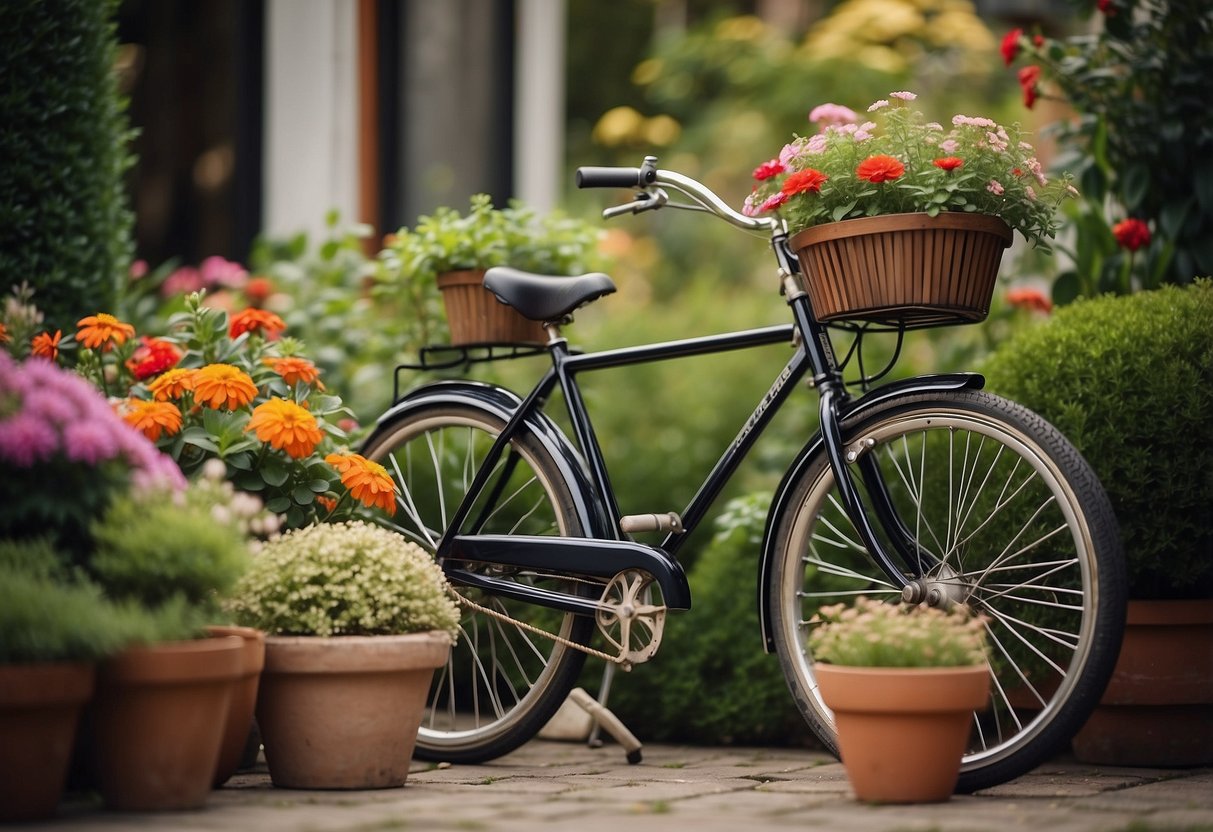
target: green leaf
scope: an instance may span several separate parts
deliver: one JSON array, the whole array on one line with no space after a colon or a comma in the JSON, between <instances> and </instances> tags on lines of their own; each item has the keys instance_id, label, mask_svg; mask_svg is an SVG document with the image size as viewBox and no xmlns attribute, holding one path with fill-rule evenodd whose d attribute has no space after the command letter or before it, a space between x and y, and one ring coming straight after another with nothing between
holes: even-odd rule
<instances>
[{"instance_id":1,"label":"green leaf","mask_svg":"<svg viewBox=\"0 0 1213 832\"><path fill-rule=\"evenodd\" d=\"M279 496L271 499L266 503L266 508L270 513L280 514L287 511L293 507L289 498L284 496Z\"/></svg>"},{"instance_id":2,"label":"green leaf","mask_svg":"<svg viewBox=\"0 0 1213 832\"><path fill-rule=\"evenodd\" d=\"M1078 275L1075 271L1068 271L1059 275L1053 283L1052 292L1052 299L1055 305L1063 306L1076 300L1081 294L1081 287Z\"/></svg>"},{"instance_id":3,"label":"green leaf","mask_svg":"<svg viewBox=\"0 0 1213 832\"><path fill-rule=\"evenodd\" d=\"M304 506L310 505L314 502L315 496L315 492L307 485L298 485L291 491L291 498L296 504Z\"/></svg>"},{"instance_id":4,"label":"green leaf","mask_svg":"<svg viewBox=\"0 0 1213 832\"><path fill-rule=\"evenodd\" d=\"M1120 188L1126 208L1132 213L1137 212L1150 190L1151 178L1149 170L1143 165L1134 165L1127 168L1121 177Z\"/></svg>"},{"instance_id":5,"label":"green leaf","mask_svg":"<svg viewBox=\"0 0 1213 832\"><path fill-rule=\"evenodd\" d=\"M289 476L289 470L275 457L269 456L262 461L259 467L260 475L268 485L276 487L283 485L287 480Z\"/></svg>"},{"instance_id":6,"label":"green leaf","mask_svg":"<svg viewBox=\"0 0 1213 832\"><path fill-rule=\"evenodd\" d=\"M307 487L315 493L324 493L328 491L332 484L329 480L323 479L313 479L307 483Z\"/></svg>"},{"instance_id":7,"label":"green leaf","mask_svg":"<svg viewBox=\"0 0 1213 832\"><path fill-rule=\"evenodd\" d=\"M1207 162L1198 166L1194 173L1194 186L1197 198L1204 213L1213 216L1213 166Z\"/></svg>"},{"instance_id":8,"label":"green leaf","mask_svg":"<svg viewBox=\"0 0 1213 832\"><path fill-rule=\"evenodd\" d=\"M229 467L243 471L249 471L252 467L252 454L247 452L241 452L237 453L232 453L226 456L225 460Z\"/></svg>"},{"instance_id":9,"label":"green leaf","mask_svg":"<svg viewBox=\"0 0 1213 832\"><path fill-rule=\"evenodd\" d=\"M233 480L233 485L240 490L252 492L259 492L265 489L265 483L261 476L255 471L249 471L238 474Z\"/></svg>"}]
</instances>

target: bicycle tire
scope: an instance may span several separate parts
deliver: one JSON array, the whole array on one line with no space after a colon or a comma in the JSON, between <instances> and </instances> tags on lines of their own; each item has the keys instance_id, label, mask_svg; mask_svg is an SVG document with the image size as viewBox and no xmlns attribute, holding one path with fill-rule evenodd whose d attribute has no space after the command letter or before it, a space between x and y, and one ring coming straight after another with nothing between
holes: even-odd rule
<instances>
[{"instance_id":1,"label":"bicycle tire","mask_svg":"<svg viewBox=\"0 0 1213 832\"><path fill-rule=\"evenodd\" d=\"M1095 707L1112 671L1119 650L1126 599L1126 577L1119 536L1110 502L1089 466L1074 447L1044 419L1021 406L980 390L907 394L844 420L842 430L852 444L875 440L871 451L900 516L919 545L941 560L935 583L985 616L992 680L989 708L974 714L973 728L956 791L970 792L1008 781L1031 770L1064 748ZM875 566L846 517L824 452L805 465L775 526L773 576L768 586L774 644L789 688L809 726L828 749L838 754L832 715L818 695L807 641L808 622L817 606L852 601L856 595L900 600L901 589ZM921 570L906 567L908 578Z\"/></svg>"},{"instance_id":2,"label":"bicycle tire","mask_svg":"<svg viewBox=\"0 0 1213 832\"><path fill-rule=\"evenodd\" d=\"M564 701L577 680L587 654L462 605L459 637L446 666L434 674L414 754L421 759L459 763L481 763L512 751L536 735ZM398 510L390 526L432 553L452 513L466 492L484 454L505 425L497 415L473 406L441 401L415 407L381 424L363 447L363 455L386 466L398 488ZM515 466L495 511L486 519L483 533L582 535L569 486L543 444L525 430L515 438L495 469L499 474L506 459L514 458ZM577 643L587 643L593 632L593 619L544 608L462 587L458 591L469 599ZM585 594L590 588L585 584L570 584L568 577L517 574L515 579Z\"/></svg>"}]
</instances>

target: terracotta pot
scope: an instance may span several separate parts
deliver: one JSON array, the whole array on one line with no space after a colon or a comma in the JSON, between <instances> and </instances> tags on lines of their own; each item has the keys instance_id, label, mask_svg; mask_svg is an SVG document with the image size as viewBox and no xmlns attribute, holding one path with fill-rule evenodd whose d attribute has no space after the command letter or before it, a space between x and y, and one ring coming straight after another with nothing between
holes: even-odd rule
<instances>
[{"instance_id":1,"label":"terracotta pot","mask_svg":"<svg viewBox=\"0 0 1213 832\"><path fill-rule=\"evenodd\" d=\"M1074 740L1072 749L1079 760L1096 764L1167 767L1213 765L1213 599L1166 601L1130 601L1122 646L1114 673L1098 706Z\"/></svg>"},{"instance_id":2,"label":"terracotta pot","mask_svg":"<svg viewBox=\"0 0 1213 832\"><path fill-rule=\"evenodd\" d=\"M951 668L861 668L816 664L815 669L824 703L833 710L841 758L857 800L891 804L947 801L955 788L963 755L968 742L974 711L987 706L991 673L987 666Z\"/></svg>"},{"instance_id":3,"label":"terracotta pot","mask_svg":"<svg viewBox=\"0 0 1213 832\"><path fill-rule=\"evenodd\" d=\"M291 788L359 789L399 787L405 782L433 671L447 661L451 639L443 632L406 635L363 637L266 637L266 658L256 712L271 778L276 786Z\"/></svg>"},{"instance_id":4,"label":"terracotta pot","mask_svg":"<svg viewBox=\"0 0 1213 832\"><path fill-rule=\"evenodd\" d=\"M94 690L95 666L90 663L42 663L32 664L0 665L0 821L9 822L49 818L54 814L66 783L75 735L81 711Z\"/></svg>"},{"instance_id":5,"label":"terracotta pot","mask_svg":"<svg viewBox=\"0 0 1213 832\"><path fill-rule=\"evenodd\" d=\"M490 292L483 287L484 270L464 270L444 273L437 276L437 285L441 292L450 331L451 345L464 346L495 344L544 344L548 339L541 323L527 319L511 307L502 303Z\"/></svg>"},{"instance_id":6,"label":"terracotta pot","mask_svg":"<svg viewBox=\"0 0 1213 832\"><path fill-rule=\"evenodd\" d=\"M912 328L982 321L987 315L1003 251L1012 241L1012 229L997 216L944 211L934 218L924 213L895 214L847 220L810 227L790 237L789 244L798 255L806 289L818 320L866 320Z\"/></svg>"},{"instance_id":7,"label":"terracotta pot","mask_svg":"<svg viewBox=\"0 0 1213 832\"><path fill-rule=\"evenodd\" d=\"M133 647L99 665L97 690L92 711L92 758L98 786L106 805L114 809L155 811L200 808L211 792L233 685L242 676L244 640L234 636Z\"/></svg>"},{"instance_id":8,"label":"terracotta pot","mask_svg":"<svg viewBox=\"0 0 1213 832\"><path fill-rule=\"evenodd\" d=\"M223 734L214 780L216 788L227 781L239 768L252 730L258 688L265 655L265 633L253 628L229 626L210 626L207 631L212 637L233 636L241 638L243 643L241 676L235 681Z\"/></svg>"}]
</instances>

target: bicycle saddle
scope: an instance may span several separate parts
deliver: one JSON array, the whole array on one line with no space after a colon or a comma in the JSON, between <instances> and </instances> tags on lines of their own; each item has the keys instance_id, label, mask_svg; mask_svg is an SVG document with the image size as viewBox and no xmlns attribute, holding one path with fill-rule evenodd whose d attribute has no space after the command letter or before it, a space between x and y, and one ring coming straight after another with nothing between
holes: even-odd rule
<instances>
[{"instance_id":1,"label":"bicycle saddle","mask_svg":"<svg viewBox=\"0 0 1213 832\"><path fill-rule=\"evenodd\" d=\"M526 318L539 321L554 321L565 317L584 304L615 291L616 287L608 275L598 272L575 276L551 276L536 274L505 266L487 269L483 284L499 301L512 307Z\"/></svg>"}]
</instances>

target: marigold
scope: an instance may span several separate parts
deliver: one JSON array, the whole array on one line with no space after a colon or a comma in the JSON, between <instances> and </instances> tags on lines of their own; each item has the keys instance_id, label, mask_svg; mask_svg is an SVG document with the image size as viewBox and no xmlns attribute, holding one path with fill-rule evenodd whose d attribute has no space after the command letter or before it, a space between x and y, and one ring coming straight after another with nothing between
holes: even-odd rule
<instances>
[{"instance_id":1,"label":"marigold","mask_svg":"<svg viewBox=\"0 0 1213 832\"><path fill-rule=\"evenodd\" d=\"M891 156L878 154L869 157L859 164L856 170L856 175L861 179L874 183L878 183L895 180L904 174L905 168L903 163Z\"/></svg>"},{"instance_id":2,"label":"marigold","mask_svg":"<svg viewBox=\"0 0 1213 832\"><path fill-rule=\"evenodd\" d=\"M126 364L135 378L141 381L160 374L175 366L181 359L182 353L174 344L168 341L144 336L140 345Z\"/></svg>"},{"instance_id":3,"label":"marigold","mask_svg":"<svg viewBox=\"0 0 1213 832\"><path fill-rule=\"evenodd\" d=\"M106 352L115 345L121 345L129 338L134 337L135 331L133 325L121 321L107 313L100 313L94 316L89 316L82 319L77 323L78 328L77 337L82 346L91 349L102 347Z\"/></svg>"},{"instance_id":4,"label":"marigold","mask_svg":"<svg viewBox=\"0 0 1213 832\"><path fill-rule=\"evenodd\" d=\"M276 314L260 308L250 307L233 314L230 319L229 334L233 339L246 332L252 333L259 332L270 338L275 337L286 329L286 323Z\"/></svg>"},{"instance_id":5,"label":"marigold","mask_svg":"<svg viewBox=\"0 0 1213 832\"><path fill-rule=\"evenodd\" d=\"M53 361L57 361L59 356L59 346L62 335L61 330L56 330L53 336L47 331L34 336L31 345L31 351L32 355Z\"/></svg>"},{"instance_id":6,"label":"marigold","mask_svg":"<svg viewBox=\"0 0 1213 832\"><path fill-rule=\"evenodd\" d=\"M245 430L254 432L259 440L269 443L273 448L284 451L295 460L309 456L322 439L322 434L314 416L305 408L294 402L279 398L274 398L257 406Z\"/></svg>"},{"instance_id":7,"label":"marigold","mask_svg":"<svg viewBox=\"0 0 1213 832\"><path fill-rule=\"evenodd\" d=\"M948 156L934 159L932 163L935 166L945 171L951 171L960 168L964 163L961 158L953 156Z\"/></svg>"},{"instance_id":8,"label":"marigold","mask_svg":"<svg viewBox=\"0 0 1213 832\"><path fill-rule=\"evenodd\" d=\"M300 381L306 384L310 384L319 378L319 371L309 359L294 357L272 357L265 359L265 363L289 385L293 385Z\"/></svg>"},{"instance_id":9,"label":"marigold","mask_svg":"<svg viewBox=\"0 0 1213 832\"><path fill-rule=\"evenodd\" d=\"M181 398L185 392L194 390L194 370L185 368L173 368L162 374L147 386L156 401L176 400Z\"/></svg>"},{"instance_id":10,"label":"marigold","mask_svg":"<svg viewBox=\"0 0 1213 832\"><path fill-rule=\"evenodd\" d=\"M340 475L342 484L348 489L352 496L368 507L380 507L389 515L394 515L396 510L395 495L395 486L387 470L380 464L357 454L334 454L326 455L325 461L336 469Z\"/></svg>"},{"instance_id":11,"label":"marigold","mask_svg":"<svg viewBox=\"0 0 1213 832\"><path fill-rule=\"evenodd\" d=\"M182 429L182 415L177 406L169 402L148 401L128 398L122 409L122 419L141 432L150 440L154 442L159 440L162 434L173 436Z\"/></svg>"},{"instance_id":12,"label":"marigold","mask_svg":"<svg viewBox=\"0 0 1213 832\"><path fill-rule=\"evenodd\" d=\"M256 397L258 390L251 377L237 367L227 364L211 364L193 372L193 380L195 400L214 409L234 410L250 403Z\"/></svg>"},{"instance_id":13,"label":"marigold","mask_svg":"<svg viewBox=\"0 0 1213 832\"><path fill-rule=\"evenodd\" d=\"M825 174L815 169L808 168L788 175L781 188L781 192L789 196L802 193L812 193L819 192L822 184L830 178Z\"/></svg>"}]
</instances>

